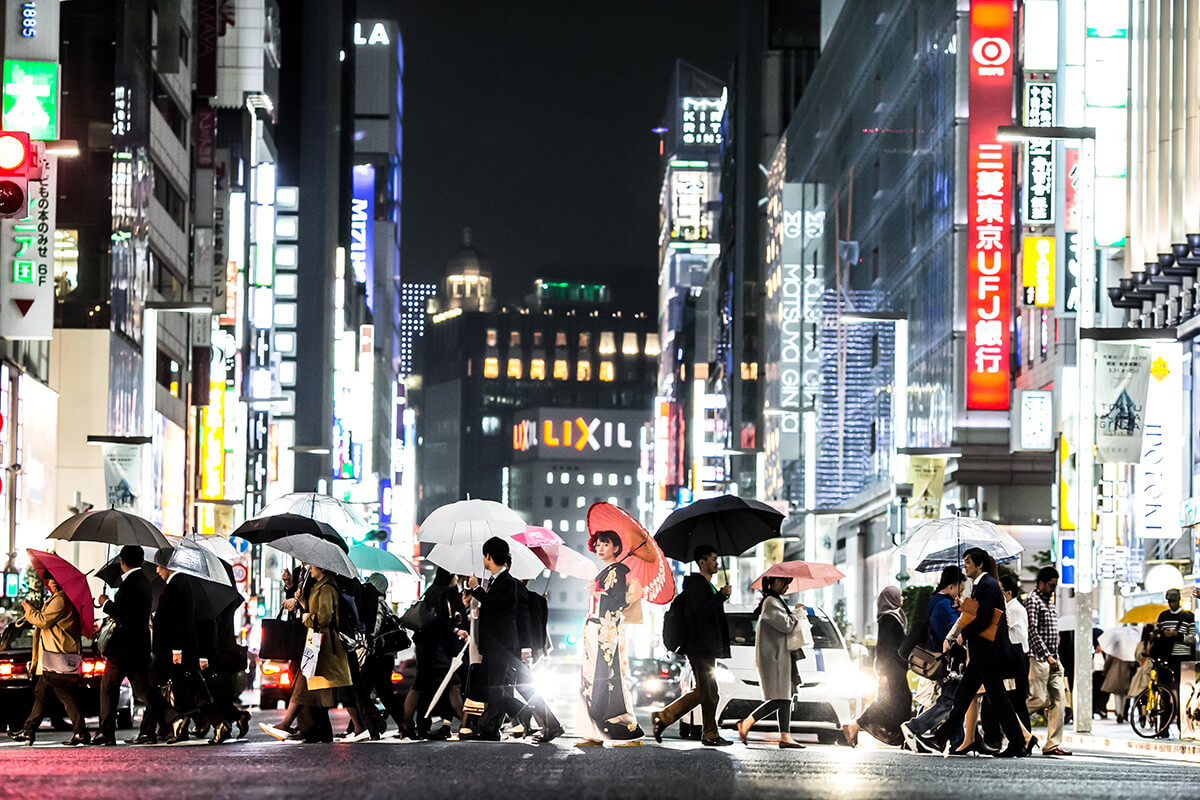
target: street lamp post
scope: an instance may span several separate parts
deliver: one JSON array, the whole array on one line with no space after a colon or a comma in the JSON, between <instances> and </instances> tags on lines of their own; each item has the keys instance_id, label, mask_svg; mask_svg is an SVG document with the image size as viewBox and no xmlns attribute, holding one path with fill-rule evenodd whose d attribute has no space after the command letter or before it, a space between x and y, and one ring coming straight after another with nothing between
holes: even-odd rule
<instances>
[{"instance_id":1,"label":"street lamp post","mask_svg":"<svg viewBox=\"0 0 1200 800\"><path fill-rule=\"evenodd\" d=\"M1076 554L1075 577L1075 679L1072 693L1075 731L1082 733L1090 733L1092 718L1092 629L1094 537L1092 524L1095 475L1095 373L1096 341L1084 333L1095 327L1097 287L1093 223L1094 205L1094 168L1095 128L1000 126L997 132L998 141L1061 140L1078 141L1080 152L1076 175L1079 214L1080 254L1079 297L1076 314L1076 366L1078 393L1075 440L1077 444L1075 501Z\"/></svg>"}]
</instances>

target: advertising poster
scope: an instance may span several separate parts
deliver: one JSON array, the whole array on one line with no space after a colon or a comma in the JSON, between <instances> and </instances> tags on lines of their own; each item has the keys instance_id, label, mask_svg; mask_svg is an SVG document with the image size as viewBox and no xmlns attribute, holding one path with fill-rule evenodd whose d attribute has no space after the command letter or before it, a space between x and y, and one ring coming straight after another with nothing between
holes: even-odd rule
<instances>
[{"instance_id":1,"label":"advertising poster","mask_svg":"<svg viewBox=\"0 0 1200 800\"><path fill-rule=\"evenodd\" d=\"M101 446L107 505L111 508L135 513L139 511L140 487L142 472L142 445L106 443Z\"/></svg>"},{"instance_id":2,"label":"advertising poster","mask_svg":"<svg viewBox=\"0 0 1200 800\"><path fill-rule=\"evenodd\" d=\"M909 461L909 481L913 487L908 516L912 519L919 520L940 518L942 495L943 495L946 461L944 457L919 456L910 456Z\"/></svg>"},{"instance_id":3,"label":"advertising poster","mask_svg":"<svg viewBox=\"0 0 1200 800\"><path fill-rule=\"evenodd\" d=\"M1151 361L1150 348L1144 345L1130 345L1099 343L1097 349L1095 396L1097 463L1136 463L1141 459Z\"/></svg>"}]
</instances>

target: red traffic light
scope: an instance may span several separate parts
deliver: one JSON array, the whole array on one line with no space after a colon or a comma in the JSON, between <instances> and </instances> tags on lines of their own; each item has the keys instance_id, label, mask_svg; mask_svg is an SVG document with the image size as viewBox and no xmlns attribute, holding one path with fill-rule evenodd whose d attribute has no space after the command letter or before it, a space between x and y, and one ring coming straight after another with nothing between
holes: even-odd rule
<instances>
[{"instance_id":1,"label":"red traffic light","mask_svg":"<svg viewBox=\"0 0 1200 800\"><path fill-rule=\"evenodd\" d=\"M31 147L30 137L28 133L16 131L0 131L0 175L16 175L25 176L28 170Z\"/></svg>"}]
</instances>

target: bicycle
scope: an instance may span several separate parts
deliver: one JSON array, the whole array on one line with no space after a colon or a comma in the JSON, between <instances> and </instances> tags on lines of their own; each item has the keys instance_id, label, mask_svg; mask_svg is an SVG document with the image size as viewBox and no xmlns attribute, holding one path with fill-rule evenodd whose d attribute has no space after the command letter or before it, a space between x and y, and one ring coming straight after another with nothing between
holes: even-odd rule
<instances>
[{"instance_id":1,"label":"bicycle","mask_svg":"<svg viewBox=\"0 0 1200 800\"><path fill-rule=\"evenodd\" d=\"M1157 738L1166 733L1178 710L1178 701L1173 690L1159 677L1172 675L1170 664L1163 659L1153 658L1148 686L1134 699L1129 716L1130 724L1136 734L1144 738Z\"/></svg>"}]
</instances>

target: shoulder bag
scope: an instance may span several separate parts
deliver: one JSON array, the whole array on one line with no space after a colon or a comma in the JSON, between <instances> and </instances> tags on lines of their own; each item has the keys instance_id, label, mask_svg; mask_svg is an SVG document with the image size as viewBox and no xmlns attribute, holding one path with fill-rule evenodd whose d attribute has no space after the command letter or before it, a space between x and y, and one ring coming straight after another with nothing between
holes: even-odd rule
<instances>
[{"instance_id":1,"label":"shoulder bag","mask_svg":"<svg viewBox=\"0 0 1200 800\"><path fill-rule=\"evenodd\" d=\"M115 651L117 624L115 617L107 617L99 626L94 637L94 643L99 653L106 658L112 656Z\"/></svg>"},{"instance_id":2,"label":"shoulder bag","mask_svg":"<svg viewBox=\"0 0 1200 800\"><path fill-rule=\"evenodd\" d=\"M945 676L947 669L944 655L933 651L922 645L914 645L910 651L907 659L908 669L918 676L935 682L939 681Z\"/></svg>"},{"instance_id":3,"label":"shoulder bag","mask_svg":"<svg viewBox=\"0 0 1200 800\"><path fill-rule=\"evenodd\" d=\"M59 653L43 650L39 654L39 664L44 672L52 672L58 674L82 674L82 656L78 654Z\"/></svg>"}]
</instances>

